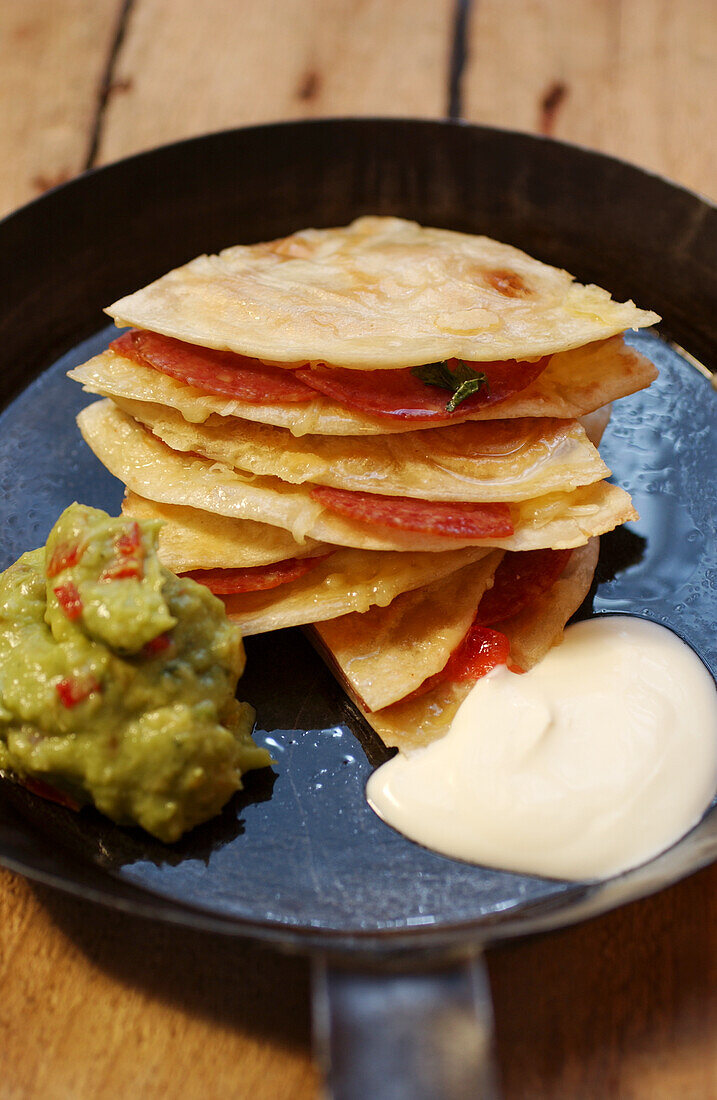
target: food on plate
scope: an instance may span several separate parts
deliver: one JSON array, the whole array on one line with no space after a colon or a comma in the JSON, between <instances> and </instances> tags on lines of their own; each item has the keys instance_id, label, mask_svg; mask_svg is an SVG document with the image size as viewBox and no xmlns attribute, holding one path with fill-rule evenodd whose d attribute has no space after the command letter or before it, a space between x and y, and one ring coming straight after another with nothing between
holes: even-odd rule
<instances>
[{"instance_id":1,"label":"food on plate","mask_svg":"<svg viewBox=\"0 0 717 1100\"><path fill-rule=\"evenodd\" d=\"M398 598L387 608L315 624L310 630L320 650L367 720L386 744L407 752L445 735L459 707L477 680L498 665L506 664L516 673L528 671L561 641L564 627L590 590L598 555L599 539L593 539L574 551L540 551L499 555L499 559L467 567L428 587ZM491 600L494 589L500 589L500 602ZM480 611L491 602L492 613L482 615ZM501 583L501 571L507 574L507 584Z\"/></svg>"},{"instance_id":2,"label":"food on plate","mask_svg":"<svg viewBox=\"0 0 717 1100\"><path fill-rule=\"evenodd\" d=\"M386 435L424 430L438 426L435 419L415 420L373 415L331 400L317 392L306 402L280 402L274 394L272 403L241 400L223 395L215 384L211 391L181 382L157 370L127 358L111 348L68 373L89 392L108 397L150 402L177 410L189 423L202 423L212 414L235 417L288 429L295 435ZM645 356L624 343L622 337L615 337L551 356L542 373L524 389L500 402L472 409L463 402L442 422L454 424L467 420L506 419L530 416L578 418L649 385L656 377L655 367ZM434 399L440 389L424 384L424 400ZM373 373L377 391L385 384L385 376Z\"/></svg>"},{"instance_id":3,"label":"food on plate","mask_svg":"<svg viewBox=\"0 0 717 1100\"><path fill-rule=\"evenodd\" d=\"M367 788L368 803L390 824L416 841L452 857L529 874L581 880L614 876L659 854L696 824L711 802L717 786L717 705L713 679L694 651L669 630L653 622L621 615L603 616L569 626L563 644L525 676L513 676L500 668L472 686L446 737L418 751L394 757L371 775Z\"/></svg>"},{"instance_id":4,"label":"food on plate","mask_svg":"<svg viewBox=\"0 0 717 1100\"><path fill-rule=\"evenodd\" d=\"M160 503L189 507L236 519L263 522L290 532L298 543L307 537L320 542L366 550L441 551L469 545L501 546L506 549L575 546L636 516L627 493L603 479L566 493L556 492L508 505L504 502L436 502L419 499L412 502L406 522L396 526L395 500L378 495L351 493L328 501L311 483L298 486L274 477L248 474L190 451L175 451L108 401L84 408L77 419L83 436L103 464L135 494ZM376 515L389 522L377 522Z\"/></svg>"},{"instance_id":5,"label":"food on plate","mask_svg":"<svg viewBox=\"0 0 717 1100\"><path fill-rule=\"evenodd\" d=\"M471 547L440 552L369 552L318 544L320 550L312 557L298 560L312 564L301 576L284 575L280 585L244 584L241 588L233 587L222 593L229 617L239 625L244 636L335 617L353 611L364 611L373 605L385 606L398 594L427 584L489 554L491 550ZM230 582L238 572L245 577L251 570L235 568L236 553L243 554L243 531L248 521L209 516L190 508L155 504L129 493L123 505L125 514L139 518L161 518L160 553L165 532L170 556L181 545L181 557L173 557L172 569L180 575L190 570L193 578L216 588L226 576ZM204 524L193 523L196 514L218 522L215 530L222 534L212 542L213 566L195 568L194 563L203 556L207 537Z\"/></svg>"},{"instance_id":6,"label":"food on plate","mask_svg":"<svg viewBox=\"0 0 717 1100\"><path fill-rule=\"evenodd\" d=\"M245 662L240 630L228 621L222 603L204 586L174 575L159 562L156 551L158 522L112 517L96 509L74 503L63 512L50 532L46 546L25 554L0 576L0 769L17 777L31 790L77 808L89 802L119 824L137 824L163 841L174 841L185 831L215 815L241 785L242 772L271 764L269 755L252 741L253 710L234 695Z\"/></svg>"},{"instance_id":7,"label":"food on plate","mask_svg":"<svg viewBox=\"0 0 717 1100\"><path fill-rule=\"evenodd\" d=\"M394 218L364 217L343 228L303 230L281 240L230 248L218 255L199 257L117 302L107 311L125 331L101 354L70 373L87 391L104 398L81 411L79 425L93 452L126 487L125 513L167 518L159 553L173 568L190 573L222 597L229 615L249 634L302 624L383 740L406 748L443 734L470 684L497 664L526 671L561 639L565 624L590 590L600 535L637 516L627 493L606 480L610 474L597 449L612 402L650 384L656 373L652 364L625 342L624 332L654 323L659 318L500 242Z\"/></svg>"}]
</instances>

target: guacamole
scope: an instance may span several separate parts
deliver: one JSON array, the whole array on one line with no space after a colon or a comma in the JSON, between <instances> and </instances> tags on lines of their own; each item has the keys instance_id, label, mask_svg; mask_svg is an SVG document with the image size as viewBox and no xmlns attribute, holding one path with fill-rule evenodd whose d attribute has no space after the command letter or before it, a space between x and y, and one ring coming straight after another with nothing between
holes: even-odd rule
<instances>
[{"instance_id":1,"label":"guacamole","mask_svg":"<svg viewBox=\"0 0 717 1100\"><path fill-rule=\"evenodd\" d=\"M228 621L223 604L202 585L174 575L161 565L155 552L159 522L112 518L100 510L73 503L57 520L45 547L25 554L0 577L0 769L16 774L33 789L52 788L80 805L90 803L119 824L138 824L162 841L173 842L185 831L216 814L241 784L242 772L270 764L270 756L251 741L253 709L233 697L245 662L240 630Z\"/></svg>"}]
</instances>

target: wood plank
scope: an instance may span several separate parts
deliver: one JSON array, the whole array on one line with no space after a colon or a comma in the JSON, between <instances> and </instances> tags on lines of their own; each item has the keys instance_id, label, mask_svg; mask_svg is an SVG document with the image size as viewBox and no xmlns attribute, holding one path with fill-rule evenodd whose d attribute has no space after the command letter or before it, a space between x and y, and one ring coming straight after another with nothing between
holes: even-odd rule
<instances>
[{"instance_id":1,"label":"wood plank","mask_svg":"<svg viewBox=\"0 0 717 1100\"><path fill-rule=\"evenodd\" d=\"M469 29L468 58L462 84L464 114L468 120L548 134L623 157L710 195L717 195L717 173L714 136L714 105L717 98L717 21L713 0L693 0L681 5L668 0L623 0L619 3L596 0L525 0L477 0Z\"/></svg>"},{"instance_id":2,"label":"wood plank","mask_svg":"<svg viewBox=\"0 0 717 1100\"><path fill-rule=\"evenodd\" d=\"M0 869L0 925L2 932L0 1023L3 1100L37 1097L104 1100L140 1096L145 1100L180 1096L185 1100L215 1100L228 1096L267 1100L305 1100L316 1095L319 1080L310 1055L307 962L285 958L228 939L155 924L38 887Z\"/></svg>"},{"instance_id":3,"label":"wood plank","mask_svg":"<svg viewBox=\"0 0 717 1100\"><path fill-rule=\"evenodd\" d=\"M121 0L5 0L0 6L0 100L3 116L0 132L0 216L84 169L104 73L122 5Z\"/></svg>"},{"instance_id":4,"label":"wood plank","mask_svg":"<svg viewBox=\"0 0 717 1100\"><path fill-rule=\"evenodd\" d=\"M453 0L301 0L203 0L199 21L195 0L144 0L132 9L104 120L98 159L106 161L162 143L212 130L259 122L324 115L375 114L440 116L445 110L453 23Z\"/></svg>"},{"instance_id":5,"label":"wood plank","mask_svg":"<svg viewBox=\"0 0 717 1100\"><path fill-rule=\"evenodd\" d=\"M552 1100L618 1097L622 1100L673 1100L677 1097L709 1099L717 1096L717 864L658 895L627 906L588 923L552 935L500 947L488 953L505 1100Z\"/></svg>"}]
</instances>

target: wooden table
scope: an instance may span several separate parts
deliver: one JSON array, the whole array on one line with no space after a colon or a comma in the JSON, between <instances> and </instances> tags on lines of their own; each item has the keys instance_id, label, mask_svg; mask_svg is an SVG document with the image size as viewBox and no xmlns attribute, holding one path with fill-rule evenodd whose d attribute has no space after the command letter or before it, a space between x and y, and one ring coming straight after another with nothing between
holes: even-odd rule
<instances>
[{"instance_id":1,"label":"wooden table","mask_svg":"<svg viewBox=\"0 0 717 1100\"><path fill-rule=\"evenodd\" d=\"M347 114L444 115L547 133L616 153L711 195L717 193L713 115L717 92L717 10L712 0L467 0L106 0L3 0L0 11L0 209L5 212L83 169L153 145L213 129L281 118ZM308 965L248 946L159 926L86 905L0 870L0 1098L205 1098L235 1096L264 1100L312 1098L320 1085L310 1052ZM572 930L490 952L500 1062L506 1098L686 1100L717 1097L717 865L656 896Z\"/></svg>"}]
</instances>

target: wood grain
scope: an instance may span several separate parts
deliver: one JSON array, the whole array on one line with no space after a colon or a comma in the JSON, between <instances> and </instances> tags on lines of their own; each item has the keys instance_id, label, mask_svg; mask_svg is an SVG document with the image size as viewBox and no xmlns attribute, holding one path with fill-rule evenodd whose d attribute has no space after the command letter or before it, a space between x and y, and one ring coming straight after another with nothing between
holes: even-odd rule
<instances>
[{"instance_id":1,"label":"wood grain","mask_svg":"<svg viewBox=\"0 0 717 1100\"><path fill-rule=\"evenodd\" d=\"M717 1095L717 865L655 896L625 907L585 924L547 937L503 946L488 953L500 1057L506 1100L677 1100L713 1100Z\"/></svg>"},{"instance_id":2,"label":"wood grain","mask_svg":"<svg viewBox=\"0 0 717 1100\"><path fill-rule=\"evenodd\" d=\"M618 155L713 196L717 195L717 144L714 137L714 108L717 85L717 8L712 0L692 0L677 4L667 0L499 0L478 0L469 26L468 59L462 82L462 101L466 119L523 130L541 132Z\"/></svg>"},{"instance_id":3,"label":"wood grain","mask_svg":"<svg viewBox=\"0 0 717 1100\"><path fill-rule=\"evenodd\" d=\"M200 9L194 0L143 0L131 9L103 126L98 158L103 162L171 140L243 124L331 114L441 115L445 110L452 27L453 0L301 0L251 0L237 5L236 0L203 0Z\"/></svg>"},{"instance_id":4,"label":"wood grain","mask_svg":"<svg viewBox=\"0 0 717 1100\"><path fill-rule=\"evenodd\" d=\"M0 10L0 153L0 216L52 186L73 177L84 168L107 60L121 9L121 0L5 0Z\"/></svg>"},{"instance_id":5,"label":"wood grain","mask_svg":"<svg viewBox=\"0 0 717 1100\"><path fill-rule=\"evenodd\" d=\"M363 113L441 115L449 100L449 62L454 4L449 0L203 0L4 0L0 7L0 211L9 209L83 168L97 136L97 159L110 160L150 145L225 126L284 118ZM237 1097L255 1100L305 1100L316 1095L319 1082L310 1054L308 964L241 944L129 918L39 887L0 869L0 1100L92 1100ZM660 894L577 928L489 952L498 1046L506 1100L711 1100L717 1096L717 865ZM625 156L712 195L717 193L713 124L717 22L713 0L474 0L469 6L466 66L452 98L472 120L550 133ZM119 22L124 34L112 61Z\"/></svg>"},{"instance_id":6,"label":"wood grain","mask_svg":"<svg viewBox=\"0 0 717 1100\"><path fill-rule=\"evenodd\" d=\"M0 1096L108 1100L136 1097L152 1100L181 1096L187 1100L212 1100L219 1097L288 1098L315 1096L318 1077L311 1063L308 1018L308 966L303 960L283 958L231 940L165 927L73 899L0 871L0 925L2 932L0 1026L2 1041Z\"/></svg>"},{"instance_id":7,"label":"wood grain","mask_svg":"<svg viewBox=\"0 0 717 1100\"><path fill-rule=\"evenodd\" d=\"M211 1100L228 1095L263 1100L315 1097L319 1082L309 1054L308 965L230 940L152 924L41 888L0 870L2 1084L1 1097L143 1098L157 1100L176 1095ZM657 895L565 932L494 949L489 955L499 1057L506 1100L554 1100L558 1098L642 1100L709 1099L717 1095L717 955L714 930L717 917L717 866Z\"/></svg>"}]
</instances>

